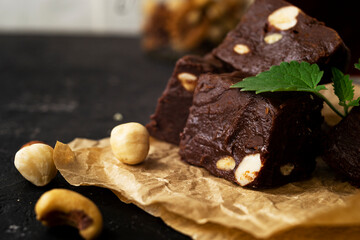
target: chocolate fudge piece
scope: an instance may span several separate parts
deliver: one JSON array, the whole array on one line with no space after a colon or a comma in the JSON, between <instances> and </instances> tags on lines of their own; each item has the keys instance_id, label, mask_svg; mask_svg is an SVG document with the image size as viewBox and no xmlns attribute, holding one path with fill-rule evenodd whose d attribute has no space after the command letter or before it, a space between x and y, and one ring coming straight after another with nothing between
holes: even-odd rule
<instances>
[{"instance_id":1,"label":"chocolate fudge piece","mask_svg":"<svg viewBox=\"0 0 360 240\"><path fill-rule=\"evenodd\" d=\"M315 0L286 0L300 8L309 15L314 17L317 19L326 23L326 25L336 30L339 34L347 46L350 50L351 54L351 58L350 63L358 62L358 60L360 57L360 45L358 40L360 35L360 27L354 27L354 23L358 22L359 16L359 9L356 1L348 0L343 1ZM353 67L348 69L350 73L358 74ZM340 17L333 17L338 16Z\"/></svg>"},{"instance_id":2,"label":"chocolate fudge piece","mask_svg":"<svg viewBox=\"0 0 360 240\"><path fill-rule=\"evenodd\" d=\"M317 97L308 93L285 92L256 94L252 92L245 92L229 87L247 75L241 74L205 74L200 76L199 82L194 94L193 104L184 130L181 135L180 148L180 153L182 160L194 165L203 167L213 174L243 186L251 188L267 188L302 179L309 177L315 166L315 157L319 151L320 127L323 121L321 111L323 102Z\"/></svg>"},{"instance_id":3,"label":"chocolate fudge piece","mask_svg":"<svg viewBox=\"0 0 360 240\"><path fill-rule=\"evenodd\" d=\"M348 65L349 51L336 32L313 18L306 15L298 8L286 2L279 0L256 0L244 16L236 28L228 34L226 38L220 46L213 50L213 55L209 55L212 60L222 67L214 67L224 72L231 72L235 69L247 75L255 75L268 69L273 65L277 65L284 61L296 60L319 64L325 72L323 82L329 81L328 68L335 66L342 70ZM176 69L158 103L155 114L151 117L152 121L148 126L151 135L174 144L178 143L178 136L184 125L189 111L185 108L191 106L192 88L187 93L176 78L180 71ZM207 63L199 68L198 74L208 72L217 72L210 69L213 65ZM177 68L185 66L185 60L179 60ZM188 77L190 75L180 75Z\"/></svg>"},{"instance_id":4,"label":"chocolate fudge piece","mask_svg":"<svg viewBox=\"0 0 360 240\"><path fill-rule=\"evenodd\" d=\"M346 178L353 184L360 187L360 123L360 107L354 107L351 111L339 124L332 128L327 137L325 141L324 147L324 151L322 155L323 160L332 168Z\"/></svg>"},{"instance_id":5,"label":"chocolate fudge piece","mask_svg":"<svg viewBox=\"0 0 360 240\"><path fill-rule=\"evenodd\" d=\"M330 67L335 66L343 71L346 70L349 60L349 51L336 31L327 27L321 22L307 15L298 8L284 1L278 0L255 0L235 29L229 33L225 39L213 52L215 56L239 70L250 75L254 75L267 70L273 65L278 65L283 61L289 62L293 60L319 64L327 76ZM326 76L324 80L330 80Z\"/></svg>"},{"instance_id":6,"label":"chocolate fudge piece","mask_svg":"<svg viewBox=\"0 0 360 240\"><path fill-rule=\"evenodd\" d=\"M222 63L214 58L210 55L203 57L189 55L178 60L172 75L162 95L158 100L157 106L154 114L150 117L151 121L146 126L151 136L175 144L179 144L179 136L185 125L188 116L189 108L192 104L193 92L200 74L210 72L217 72L222 71L223 65Z\"/></svg>"}]
</instances>

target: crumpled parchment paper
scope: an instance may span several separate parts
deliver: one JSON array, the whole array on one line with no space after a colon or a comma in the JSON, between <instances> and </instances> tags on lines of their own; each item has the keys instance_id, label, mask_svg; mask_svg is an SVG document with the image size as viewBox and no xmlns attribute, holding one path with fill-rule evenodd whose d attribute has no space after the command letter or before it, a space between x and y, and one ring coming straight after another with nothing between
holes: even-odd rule
<instances>
[{"instance_id":1,"label":"crumpled parchment paper","mask_svg":"<svg viewBox=\"0 0 360 240\"><path fill-rule=\"evenodd\" d=\"M93 185L107 188L113 191L121 201L134 204L151 214L162 218L164 222L175 229L196 239L254 239L258 238L277 239L359 239L360 233L360 191L343 180L335 174L319 159L317 167L311 179L304 181L292 183L278 188L258 191L246 189L211 175L204 169L189 165L181 161L178 152L178 147L167 143L152 139L149 155L144 163L133 166L123 164L114 157L107 138L97 141L85 139L75 139L70 144L57 143L54 150L54 159L56 167L69 183L76 186L83 185ZM331 112L326 118L332 118Z\"/></svg>"}]
</instances>

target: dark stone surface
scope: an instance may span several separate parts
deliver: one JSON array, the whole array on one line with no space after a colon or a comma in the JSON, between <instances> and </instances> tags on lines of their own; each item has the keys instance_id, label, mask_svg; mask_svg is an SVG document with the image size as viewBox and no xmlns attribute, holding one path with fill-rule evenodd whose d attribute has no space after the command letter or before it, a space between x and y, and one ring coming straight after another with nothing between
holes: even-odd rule
<instances>
[{"instance_id":1,"label":"dark stone surface","mask_svg":"<svg viewBox=\"0 0 360 240\"><path fill-rule=\"evenodd\" d=\"M77 137L96 139L108 137L112 128L120 123L134 121L144 124L149 121L149 115L154 112L156 101L164 88L173 68L172 64L157 62L144 56L140 47L140 39L134 38L99 37L0 35L0 159L1 163L0 180L0 239L79 239L77 231L68 227L46 228L35 219L34 205L41 194L53 188L64 188L74 190L90 198L99 206L104 218L104 229L101 239L189 239L187 237L166 226L160 218L155 218L135 206L122 203L110 190L94 187L73 187L66 182L60 174L46 187L36 187L24 179L15 168L13 162L14 155L21 145L32 140L41 140L53 146L57 139L67 143ZM113 116L117 111L124 116L123 121L115 121Z\"/></svg>"}]
</instances>

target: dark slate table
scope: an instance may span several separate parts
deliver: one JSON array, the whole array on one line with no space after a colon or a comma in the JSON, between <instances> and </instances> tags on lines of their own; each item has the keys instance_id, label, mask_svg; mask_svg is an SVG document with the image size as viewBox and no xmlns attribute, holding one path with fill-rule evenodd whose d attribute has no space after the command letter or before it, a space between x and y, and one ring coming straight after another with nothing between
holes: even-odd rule
<instances>
[{"instance_id":1,"label":"dark slate table","mask_svg":"<svg viewBox=\"0 0 360 240\"><path fill-rule=\"evenodd\" d=\"M134 121L146 124L150 114L154 111L157 99L161 93L172 71L173 63L159 61L145 56L141 49L139 38L68 36L46 36L10 35L0 34L0 159L1 163L0 178L0 239L79 239L77 231L69 227L46 228L35 219L34 205L41 194L53 188L63 188L75 190L93 200L101 210L104 220L104 229L100 239L189 239L165 225L160 218L153 217L135 206L122 203L110 190L94 187L73 187L66 182L60 174L46 187L36 187L24 179L14 167L13 158L20 146L31 140L41 140L53 146L57 139L67 143L77 137L96 139L108 137L112 128L121 123ZM123 121L114 120L114 113L122 113Z\"/></svg>"}]
</instances>

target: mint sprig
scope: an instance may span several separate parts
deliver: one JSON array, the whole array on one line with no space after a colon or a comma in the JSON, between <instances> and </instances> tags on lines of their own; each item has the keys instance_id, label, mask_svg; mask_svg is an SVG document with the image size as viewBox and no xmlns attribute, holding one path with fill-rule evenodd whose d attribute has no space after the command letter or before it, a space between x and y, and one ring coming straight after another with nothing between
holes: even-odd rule
<instances>
[{"instance_id":1,"label":"mint sprig","mask_svg":"<svg viewBox=\"0 0 360 240\"><path fill-rule=\"evenodd\" d=\"M356 69L360 70L360 60L359 58L359 63L356 63L354 64Z\"/></svg>"},{"instance_id":2,"label":"mint sprig","mask_svg":"<svg viewBox=\"0 0 360 240\"><path fill-rule=\"evenodd\" d=\"M242 91L254 91L258 94L264 92L291 91L296 91L317 92L323 89L327 89L322 85L318 86L317 84L319 83L323 75L323 71L320 71L319 67L315 64L310 65L309 63L305 62L299 63L295 61L289 62L283 62L278 66L273 66L267 71L261 73L256 76L246 78L242 81L235 84L230 87L235 88L242 88Z\"/></svg>"},{"instance_id":3,"label":"mint sprig","mask_svg":"<svg viewBox=\"0 0 360 240\"><path fill-rule=\"evenodd\" d=\"M353 100L354 96L354 88L352 80L349 79L349 75L344 75L340 70L336 68L332 68L332 78L334 90L336 95L339 99L339 105L344 107L344 111L346 116L348 113L348 108L351 106L359 106L359 98L355 100Z\"/></svg>"},{"instance_id":4,"label":"mint sprig","mask_svg":"<svg viewBox=\"0 0 360 240\"><path fill-rule=\"evenodd\" d=\"M310 64L306 62L301 62L294 61L290 62L283 62L277 66L273 66L267 71L261 73L253 77L248 77L230 87L233 88L241 88L241 91L255 91L256 94L264 92L295 91L306 92L310 92L318 96L324 100L335 113L344 118L348 113L349 106L358 106L360 98L354 100L354 88L352 82L349 78L349 75L345 75L339 70L335 68L332 69L332 79L335 93L339 100L339 105L344 106L344 114L337 110L325 96L319 92L326 89L325 85L318 85L321 80L324 72L320 70L317 64ZM358 63L354 66L360 69L360 58Z\"/></svg>"}]
</instances>

